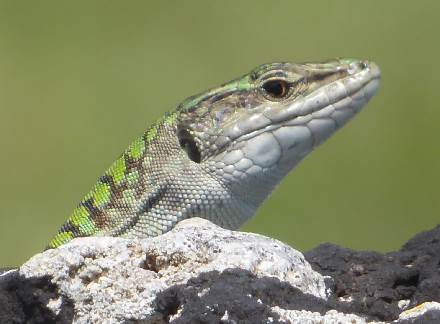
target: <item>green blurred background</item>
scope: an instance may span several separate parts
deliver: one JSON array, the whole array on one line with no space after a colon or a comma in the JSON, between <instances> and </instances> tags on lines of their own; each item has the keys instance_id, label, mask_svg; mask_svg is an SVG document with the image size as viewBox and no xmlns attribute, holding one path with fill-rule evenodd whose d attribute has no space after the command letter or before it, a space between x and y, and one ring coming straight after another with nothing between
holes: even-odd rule
<instances>
[{"instance_id":1,"label":"green blurred background","mask_svg":"<svg viewBox=\"0 0 440 324\"><path fill-rule=\"evenodd\" d=\"M327 241L353 248L385 251L397 248L417 232L431 228L439 223L440 146L439 142L440 100L440 1L173 1L58 1L0 1L0 265L18 265L43 248L82 197L114 159L151 123L186 97L243 74L259 64L278 60L303 61L342 57L366 58L378 62L383 72L381 91L360 115L309 157L285 180L244 229L269 235L304 251Z\"/></svg>"}]
</instances>

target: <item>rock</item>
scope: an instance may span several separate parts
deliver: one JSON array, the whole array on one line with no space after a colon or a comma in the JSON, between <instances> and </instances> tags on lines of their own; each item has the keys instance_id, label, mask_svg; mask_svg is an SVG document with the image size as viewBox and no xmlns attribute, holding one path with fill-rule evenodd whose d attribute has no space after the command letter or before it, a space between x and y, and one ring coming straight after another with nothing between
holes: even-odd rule
<instances>
[{"instance_id":1,"label":"rock","mask_svg":"<svg viewBox=\"0 0 440 324\"><path fill-rule=\"evenodd\" d=\"M254 323L263 318L279 316L271 309L271 303L285 303L289 296L294 296L306 307L316 308L315 304L326 298L327 294L323 276L312 270L303 255L278 241L258 235L230 231L222 229L205 220L193 218L182 222L171 231L161 236L143 240L132 240L119 238L95 237L77 239L57 249L49 250L34 256L15 273L9 283L20 284L24 286L13 299L21 301L27 289L34 300L28 306L32 309L31 313L38 311L41 322L48 320L83 323L97 322L104 319L110 322L124 322L128 320L152 322L165 322L171 317L177 322L194 320L199 317L208 321L219 321L228 310L228 317L237 320L246 319ZM27 321L27 311L19 316ZM12 309L8 314L18 314Z\"/></svg>"},{"instance_id":2,"label":"rock","mask_svg":"<svg viewBox=\"0 0 440 324\"><path fill-rule=\"evenodd\" d=\"M420 305L406 311L402 312L399 316L399 323L412 323L417 322L422 323L428 323L428 321L432 323L440 323L440 303L434 302L425 302Z\"/></svg>"},{"instance_id":3,"label":"rock","mask_svg":"<svg viewBox=\"0 0 440 324\"><path fill-rule=\"evenodd\" d=\"M402 311L413 308L417 309L417 305L433 301L440 302L440 225L434 229L418 234L407 242L398 252L381 253L368 251L355 251L327 243L305 253L306 258L315 270L324 275L333 277L335 286L334 292L329 299L329 304L339 304L344 300L350 300L350 307L344 310L353 313L365 314L384 321L397 320Z\"/></svg>"},{"instance_id":4,"label":"rock","mask_svg":"<svg viewBox=\"0 0 440 324\"><path fill-rule=\"evenodd\" d=\"M141 240L101 237L76 239L60 248L46 251L34 256L17 270L8 271L0 275L0 323L227 323L380 323L383 314L358 307L360 295L354 290L364 287L335 267L342 258L351 257L356 261L350 267L350 259L346 260L345 269L363 275L367 266L355 259L355 251L332 249L328 258L322 257L330 251L322 247L308 253L315 271L301 253L278 241L256 234L237 232L222 229L205 220L194 218L179 223L172 231L158 237ZM398 323L415 323L419 320L439 320L439 304L434 300L409 310L417 300L407 293L406 298L396 302L397 312L393 309L385 314ZM367 255L372 264L381 264L381 254L372 253ZM374 281L378 277L372 276L364 281L376 288ZM340 293L342 279L346 280L346 295ZM412 273L401 275L409 282L413 283ZM341 276L332 278L326 275L330 272Z\"/></svg>"}]
</instances>

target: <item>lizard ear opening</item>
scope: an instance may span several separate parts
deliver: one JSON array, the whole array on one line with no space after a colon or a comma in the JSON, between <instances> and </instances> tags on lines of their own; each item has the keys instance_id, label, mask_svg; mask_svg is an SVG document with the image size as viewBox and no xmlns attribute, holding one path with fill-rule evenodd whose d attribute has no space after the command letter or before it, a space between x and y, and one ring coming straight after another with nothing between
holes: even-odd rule
<instances>
[{"instance_id":1,"label":"lizard ear opening","mask_svg":"<svg viewBox=\"0 0 440 324\"><path fill-rule=\"evenodd\" d=\"M194 162L199 163L201 162L201 153L198 147L197 146L193 136L187 130L181 129L177 131L177 135L181 148L185 151L188 156L188 158Z\"/></svg>"}]
</instances>

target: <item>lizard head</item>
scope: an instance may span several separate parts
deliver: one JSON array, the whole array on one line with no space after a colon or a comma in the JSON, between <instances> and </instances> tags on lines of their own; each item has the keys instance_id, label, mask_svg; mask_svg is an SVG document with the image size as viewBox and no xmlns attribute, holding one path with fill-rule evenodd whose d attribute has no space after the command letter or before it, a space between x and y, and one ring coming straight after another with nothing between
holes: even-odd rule
<instances>
[{"instance_id":1,"label":"lizard head","mask_svg":"<svg viewBox=\"0 0 440 324\"><path fill-rule=\"evenodd\" d=\"M246 182L251 186L258 186L262 181L272 189L281 179L288 172L311 151L329 137L359 111L375 93L379 86L380 72L377 66L372 62L349 59L340 59L319 63L273 63L260 66L244 76L197 96L190 97L180 105L177 133L180 144L192 161L206 166L221 181L233 187L238 182L242 191Z\"/></svg>"},{"instance_id":2,"label":"lizard head","mask_svg":"<svg viewBox=\"0 0 440 324\"><path fill-rule=\"evenodd\" d=\"M180 219L196 216L205 217L224 227L237 228L254 214L256 210L285 175L302 159L357 113L375 93L379 85L380 71L374 63L350 59L344 59L317 63L275 63L262 65L241 77L198 95L189 98L179 105L177 111L165 116L145 134L140 144L148 143L144 152L134 144L101 180L101 185L109 185L112 192L123 192L120 198L112 197L110 203L102 208L109 219L120 221L120 213L130 214L128 221L109 226L111 232L120 235L130 235L141 232L150 235L164 232ZM99 198L102 192L98 189L93 197ZM135 186L130 184L131 178L135 179Z\"/></svg>"}]
</instances>

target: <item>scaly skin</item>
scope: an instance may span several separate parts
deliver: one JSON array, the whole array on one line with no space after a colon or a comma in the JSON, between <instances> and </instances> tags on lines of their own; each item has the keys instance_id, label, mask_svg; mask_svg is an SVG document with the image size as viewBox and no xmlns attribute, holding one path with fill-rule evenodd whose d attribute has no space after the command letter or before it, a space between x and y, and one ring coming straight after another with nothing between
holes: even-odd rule
<instances>
[{"instance_id":1,"label":"scaly skin","mask_svg":"<svg viewBox=\"0 0 440 324\"><path fill-rule=\"evenodd\" d=\"M98 181L90 193L83 199L59 232L49 243L49 248L55 248L78 236L152 237L168 231L179 221L191 217L203 217L225 228L235 229L255 214L256 210L285 175L309 153L355 115L375 93L379 85L380 71L374 63L349 59L343 59L317 63L277 63L262 65L246 75L199 95L188 98L174 111L167 114L134 142Z\"/></svg>"}]
</instances>

